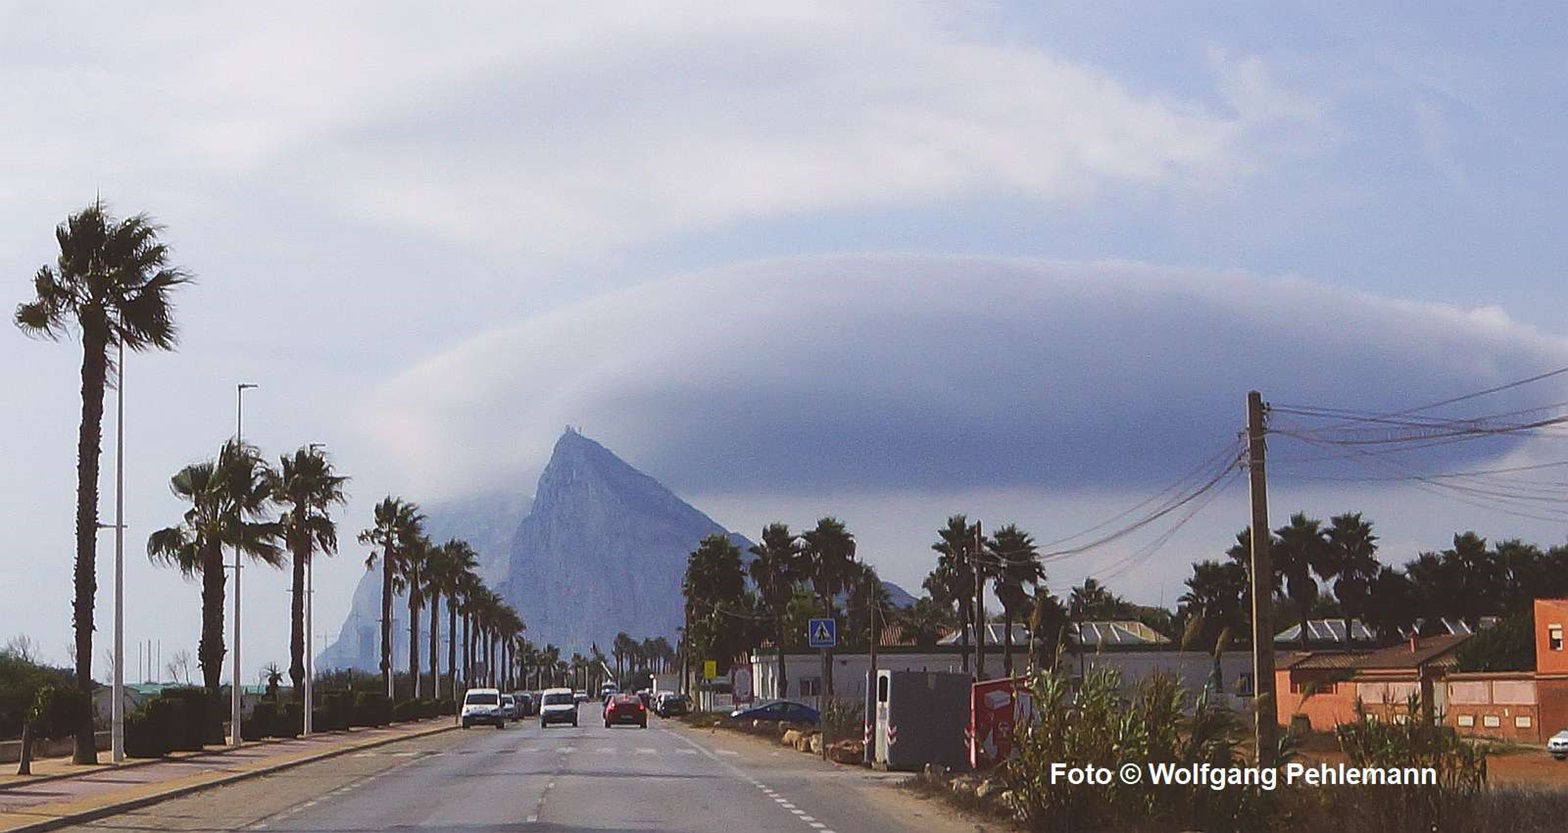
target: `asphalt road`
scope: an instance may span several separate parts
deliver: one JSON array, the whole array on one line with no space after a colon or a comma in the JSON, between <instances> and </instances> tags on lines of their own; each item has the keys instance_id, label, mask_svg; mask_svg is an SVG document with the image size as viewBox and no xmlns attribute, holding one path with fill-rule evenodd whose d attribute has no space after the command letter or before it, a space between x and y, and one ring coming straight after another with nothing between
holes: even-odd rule
<instances>
[{"instance_id":1,"label":"asphalt road","mask_svg":"<svg viewBox=\"0 0 1568 833\"><path fill-rule=\"evenodd\" d=\"M477 727L398 743L199 793L71 829L102 831L327 831L349 833L392 831L604 831L684 831L688 833L906 833L973 833L978 827L886 783L900 777L833 765L749 738L691 729L654 718L648 729L602 726L592 705L585 705L580 726L541 729L536 721L514 723L504 730Z\"/></svg>"}]
</instances>

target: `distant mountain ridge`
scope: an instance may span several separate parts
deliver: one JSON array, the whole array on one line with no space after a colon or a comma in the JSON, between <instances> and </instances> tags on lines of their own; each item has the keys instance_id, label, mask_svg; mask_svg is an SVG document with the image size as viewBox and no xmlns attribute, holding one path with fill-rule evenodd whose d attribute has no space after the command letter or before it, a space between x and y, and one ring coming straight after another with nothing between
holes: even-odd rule
<instances>
[{"instance_id":1,"label":"distant mountain ridge","mask_svg":"<svg viewBox=\"0 0 1568 833\"><path fill-rule=\"evenodd\" d=\"M662 636L675 643L684 605L681 588L688 555L710 534L723 534L745 553L752 543L744 536L731 532L598 443L569 427L556 443L531 500L490 496L427 508L427 530L433 540L464 537L481 553L481 577L518 611L526 623L525 636L537 645L555 644L564 654L587 653L594 643L607 653L616 633L623 631L637 638ZM373 669L379 666L379 571L367 571L356 589L353 606L336 642L320 655L319 667ZM407 601L395 601L394 665L407 667ZM914 599L898 585L884 582L895 605L908 606ZM428 610L420 619L428 628Z\"/></svg>"}]
</instances>

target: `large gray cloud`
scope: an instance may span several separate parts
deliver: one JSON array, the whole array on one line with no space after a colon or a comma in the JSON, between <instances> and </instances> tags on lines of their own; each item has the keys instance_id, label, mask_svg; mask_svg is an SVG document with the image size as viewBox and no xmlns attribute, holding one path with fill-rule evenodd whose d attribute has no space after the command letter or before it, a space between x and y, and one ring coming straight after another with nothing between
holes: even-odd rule
<instances>
[{"instance_id":1,"label":"large gray cloud","mask_svg":"<svg viewBox=\"0 0 1568 833\"><path fill-rule=\"evenodd\" d=\"M1115 263L1079 264L973 258L857 256L768 262L671 279L605 296L482 337L406 372L376 394L366 412L385 451L404 466L403 477L457 492L482 483L530 478L563 424L578 424L678 490L697 492L932 491L984 487L1072 490L1162 484L1234 438L1243 425L1245 393L1258 388L1269 401L1388 411L1452 396L1568 364L1568 343L1511 322L1503 313L1378 298L1303 281ZM1527 388L1478 407L1560 400ZM1496 453L1496 446L1450 454Z\"/></svg>"}]
</instances>

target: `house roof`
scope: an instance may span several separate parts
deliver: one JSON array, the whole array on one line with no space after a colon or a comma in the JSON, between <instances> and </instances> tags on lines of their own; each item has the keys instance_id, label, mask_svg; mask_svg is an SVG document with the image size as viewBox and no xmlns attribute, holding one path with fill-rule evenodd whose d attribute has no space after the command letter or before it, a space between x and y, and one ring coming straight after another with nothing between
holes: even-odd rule
<instances>
[{"instance_id":1,"label":"house roof","mask_svg":"<svg viewBox=\"0 0 1568 833\"><path fill-rule=\"evenodd\" d=\"M1453 662L1452 652L1461 644L1470 638L1470 634L1445 634L1418 639L1413 647L1408 643L1402 643L1376 651L1364 657L1357 667L1363 669L1412 669L1435 663L1440 664Z\"/></svg>"},{"instance_id":2,"label":"house roof","mask_svg":"<svg viewBox=\"0 0 1568 833\"><path fill-rule=\"evenodd\" d=\"M1413 650L1408 642L1369 652L1292 652L1281 654L1276 661L1276 669L1298 671L1325 670L1377 671L1382 670L1416 670L1428 666L1449 666L1455 663L1454 650L1470 637L1465 634L1446 634L1420 639Z\"/></svg>"},{"instance_id":3,"label":"house roof","mask_svg":"<svg viewBox=\"0 0 1568 833\"><path fill-rule=\"evenodd\" d=\"M1000 646L1005 642L1006 629L1003 625L994 623L987 623L985 627L985 641L988 646ZM951 632L938 641L938 645L959 645L963 636L967 634L972 636L974 631L971 626ZM1012 638L1015 646L1027 645L1029 638L1028 630L1025 626L1015 623L1012 627ZM972 638L969 644L973 644Z\"/></svg>"},{"instance_id":4,"label":"house roof","mask_svg":"<svg viewBox=\"0 0 1568 833\"><path fill-rule=\"evenodd\" d=\"M1306 621L1308 643L1346 645L1357 643L1372 644L1376 643L1376 636L1358 619L1341 619L1310 619ZM1275 643L1300 643L1302 623L1298 623L1275 635Z\"/></svg>"},{"instance_id":5,"label":"house roof","mask_svg":"<svg viewBox=\"0 0 1568 833\"><path fill-rule=\"evenodd\" d=\"M1078 623L1075 634L1069 629L1069 639L1076 637L1075 642L1085 648L1094 648L1116 646L1153 646L1170 644L1171 640L1143 623L1133 620L1121 620L1117 621L1099 621Z\"/></svg>"}]
</instances>

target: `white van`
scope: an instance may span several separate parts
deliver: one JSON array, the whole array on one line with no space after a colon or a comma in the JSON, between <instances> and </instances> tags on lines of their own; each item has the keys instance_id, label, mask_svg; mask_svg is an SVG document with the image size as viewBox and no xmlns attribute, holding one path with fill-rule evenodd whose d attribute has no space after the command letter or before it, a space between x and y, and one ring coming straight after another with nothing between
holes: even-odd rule
<instances>
[{"instance_id":1,"label":"white van","mask_svg":"<svg viewBox=\"0 0 1568 833\"><path fill-rule=\"evenodd\" d=\"M577 702L571 689L567 688L549 688L542 693L539 715L542 728L547 727L552 723L568 723L574 727L578 726Z\"/></svg>"},{"instance_id":2,"label":"white van","mask_svg":"<svg viewBox=\"0 0 1568 833\"><path fill-rule=\"evenodd\" d=\"M460 717L462 728L466 729L475 724L488 724L504 729L506 720L502 707L502 696L497 688L476 688L466 691Z\"/></svg>"}]
</instances>

